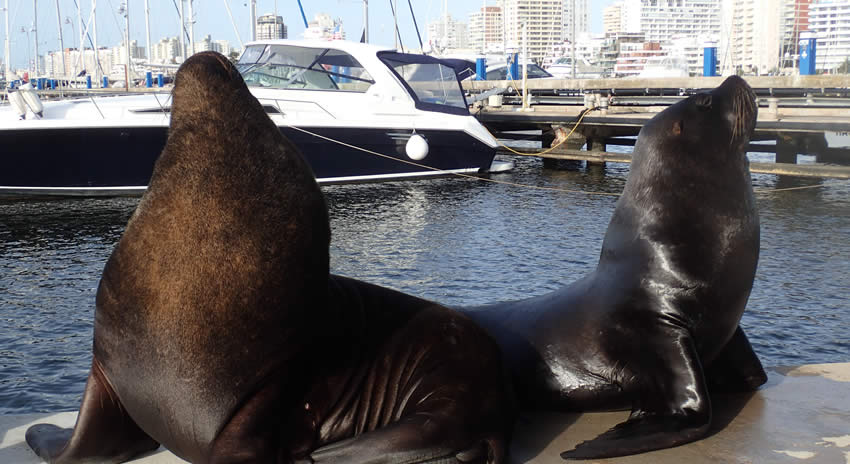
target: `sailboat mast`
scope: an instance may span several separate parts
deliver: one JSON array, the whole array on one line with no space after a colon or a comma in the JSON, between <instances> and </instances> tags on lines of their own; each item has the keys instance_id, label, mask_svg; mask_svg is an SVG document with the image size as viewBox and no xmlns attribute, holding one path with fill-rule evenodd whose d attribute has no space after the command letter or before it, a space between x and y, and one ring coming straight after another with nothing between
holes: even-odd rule
<instances>
[{"instance_id":1,"label":"sailboat mast","mask_svg":"<svg viewBox=\"0 0 850 464\"><path fill-rule=\"evenodd\" d=\"M58 23L58 31L59 35L60 49L62 69L61 75L64 77L68 71L66 69L65 54L63 37L62 28L62 22L61 15L59 7L59 0L56 0L56 8Z\"/></svg>"},{"instance_id":2,"label":"sailboat mast","mask_svg":"<svg viewBox=\"0 0 850 464\"><path fill-rule=\"evenodd\" d=\"M179 11L180 29L179 33L180 35L181 53L181 57L184 62L187 58L186 52L185 33L185 20L183 4L183 0L178 0L179 4Z\"/></svg>"},{"instance_id":3,"label":"sailboat mast","mask_svg":"<svg viewBox=\"0 0 850 464\"><path fill-rule=\"evenodd\" d=\"M250 0L250 15L251 37L251 41L257 41L257 19L256 4L256 0Z\"/></svg>"},{"instance_id":4,"label":"sailboat mast","mask_svg":"<svg viewBox=\"0 0 850 464\"><path fill-rule=\"evenodd\" d=\"M188 7L189 35L190 50L189 54L191 55L195 53L194 30L193 0L187 0Z\"/></svg>"},{"instance_id":5,"label":"sailboat mast","mask_svg":"<svg viewBox=\"0 0 850 464\"><path fill-rule=\"evenodd\" d=\"M363 0L364 14L364 37L365 43L369 43L369 27L368 4L368 0Z\"/></svg>"},{"instance_id":6,"label":"sailboat mast","mask_svg":"<svg viewBox=\"0 0 850 464\"><path fill-rule=\"evenodd\" d=\"M149 15L150 11L149 4L149 0L144 0L145 17L146 39L146 56L149 63L152 61L152 54L150 32L150 20Z\"/></svg>"},{"instance_id":7,"label":"sailboat mast","mask_svg":"<svg viewBox=\"0 0 850 464\"><path fill-rule=\"evenodd\" d=\"M393 14L394 24L394 40L395 48L397 51L399 47L398 34L398 18L397 14L398 8L398 1L394 0Z\"/></svg>"},{"instance_id":8,"label":"sailboat mast","mask_svg":"<svg viewBox=\"0 0 850 464\"><path fill-rule=\"evenodd\" d=\"M33 0L34 8L33 27L35 47L34 72L34 77L37 77L39 73L38 45L37 22L37 0Z\"/></svg>"},{"instance_id":9,"label":"sailboat mast","mask_svg":"<svg viewBox=\"0 0 850 464\"><path fill-rule=\"evenodd\" d=\"M93 51L94 55L95 77L95 82L99 82L101 79L101 69L99 59L97 32L96 7L97 3L96 0L91 0L91 11L93 31Z\"/></svg>"},{"instance_id":10,"label":"sailboat mast","mask_svg":"<svg viewBox=\"0 0 850 464\"><path fill-rule=\"evenodd\" d=\"M5 79L10 79L10 46L9 13L9 0L5 0L5 4L4 8L5 14L5 34L4 53Z\"/></svg>"}]
</instances>

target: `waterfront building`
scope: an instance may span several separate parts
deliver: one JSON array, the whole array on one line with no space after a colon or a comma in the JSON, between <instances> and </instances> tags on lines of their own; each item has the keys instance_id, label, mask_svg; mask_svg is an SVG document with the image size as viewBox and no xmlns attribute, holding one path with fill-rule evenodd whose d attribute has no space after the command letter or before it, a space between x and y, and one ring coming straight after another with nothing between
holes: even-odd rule
<instances>
[{"instance_id":1,"label":"waterfront building","mask_svg":"<svg viewBox=\"0 0 850 464\"><path fill-rule=\"evenodd\" d=\"M152 45L152 63L165 64L173 64L177 62L177 59L180 55L180 43L177 37L167 37L162 39L158 42Z\"/></svg>"},{"instance_id":2,"label":"waterfront building","mask_svg":"<svg viewBox=\"0 0 850 464\"><path fill-rule=\"evenodd\" d=\"M778 72L781 49L780 30L782 7L781 0L732 0L724 5L723 15L724 19L724 29L719 42L718 59L722 75L741 73L748 74L764 74Z\"/></svg>"},{"instance_id":3,"label":"waterfront building","mask_svg":"<svg viewBox=\"0 0 850 464\"><path fill-rule=\"evenodd\" d=\"M644 32L647 41L662 43L670 42L673 37L694 36L705 40L716 39L721 33L721 0L624 0L621 10L622 23L620 28L626 32Z\"/></svg>"},{"instance_id":4,"label":"waterfront building","mask_svg":"<svg viewBox=\"0 0 850 464\"><path fill-rule=\"evenodd\" d=\"M623 2L621 1L608 6L603 9L603 33L607 35L623 31L622 30L621 22L622 16Z\"/></svg>"},{"instance_id":5,"label":"waterfront building","mask_svg":"<svg viewBox=\"0 0 850 464\"><path fill-rule=\"evenodd\" d=\"M809 16L809 27L811 32L815 33L817 38L816 59L816 69L828 72L833 72L850 58L850 0L820 0L810 5Z\"/></svg>"},{"instance_id":6,"label":"waterfront building","mask_svg":"<svg viewBox=\"0 0 850 464\"><path fill-rule=\"evenodd\" d=\"M273 14L267 14L257 18L257 40L262 40L285 39L288 37L288 30L281 16L276 16Z\"/></svg>"},{"instance_id":7,"label":"waterfront building","mask_svg":"<svg viewBox=\"0 0 850 464\"><path fill-rule=\"evenodd\" d=\"M537 62L541 62L553 45L563 41L563 18L564 0L505 0L506 41L508 48L519 51L523 45L523 24L527 29L527 46L528 58Z\"/></svg>"},{"instance_id":8,"label":"waterfront building","mask_svg":"<svg viewBox=\"0 0 850 464\"><path fill-rule=\"evenodd\" d=\"M572 34L573 5L575 7L575 33L577 38L581 34L588 33L588 0L563 0L563 19L562 40L571 40Z\"/></svg>"},{"instance_id":9,"label":"waterfront building","mask_svg":"<svg viewBox=\"0 0 850 464\"><path fill-rule=\"evenodd\" d=\"M95 52L91 49L84 49L81 55L79 50L75 48L67 48L61 51L52 51L47 53L44 57L44 63L45 67L41 68L46 70L46 74L51 76L63 78L69 78L77 76L85 69L86 75L95 76L98 62L102 71L101 74L108 73L113 66L113 49L101 48L98 51L98 59L95 58ZM63 54L64 56L64 70L63 67Z\"/></svg>"},{"instance_id":10,"label":"waterfront building","mask_svg":"<svg viewBox=\"0 0 850 464\"><path fill-rule=\"evenodd\" d=\"M617 77L636 77L642 72L647 61L668 56L668 51L662 49L661 44L657 42L623 42L619 44L619 52L614 67L614 72Z\"/></svg>"},{"instance_id":11,"label":"waterfront building","mask_svg":"<svg viewBox=\"0 0 850 464\"><path fill-rule=\"evenodd\" d=\"M345 40L345 34L342 25L342 21L339 19L334 20L329 14L320 13L315 16L314 20L309 22L302 36L306 39L339 40Z\"/></svg>"},{"instance_id":12,"label":"waterfront building","mask_svg":"<svg viewBox=\"0 0 850 464\"><path fill-rule=\"evenodd\" d=\"M211 45L213 50L222 54L228 57L234 50L230 45L229 41L225 40L214 40Z\"/></svg>"},{"instance_id":13,"label":"waterfront building","mask_svg":"<svg viewBox=\"0 0 850 464\"><path fill-rule=\"evenodd\" d=\"M809 30L809 10L814 0L784 0L783 3L781 17L781 37L780 68L784 69L788 72L792 72L798 68L799 58L799 46L800 34Z\"/></svg>"},{"instance_id":14,"label":"waterfront building","mask_svg":"<svg viewBox=\"0 0 850 464\"><path fill-rule=\"evenodd\" d=\"M448 13L444 13L439 19L431 22L428 26L428 42L432 48L437 48L443 50L450 50L467 49L469 46L468 41L467 24L456 20Z\"/></svg>"},{"instance_id":15,"label":"waterfront building","mask_svg":"<svg viewBox=\"0 0 850 464\"><path fill-rule=\"evenodd\" d=\"M484 53L491 51L503 50L505 38L504 33L504 22L503 11L500 6L488 6L469 14L469 37L468 44L473 50L480 51Z\"/></svg>"}]
</instances>

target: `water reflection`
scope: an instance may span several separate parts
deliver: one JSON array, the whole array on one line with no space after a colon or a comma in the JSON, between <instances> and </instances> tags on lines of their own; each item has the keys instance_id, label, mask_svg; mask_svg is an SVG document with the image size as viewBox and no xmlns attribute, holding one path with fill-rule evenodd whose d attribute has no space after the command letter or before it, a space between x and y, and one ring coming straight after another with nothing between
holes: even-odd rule
<instances>
[{"instance_id":1,"label":"water reflection","mask_svg":"<svg viewBox=\"0 0 850 464\"><path fill-rule=\"evenodd\" d=\"M462 179L434 179L421 181L325 187L332 227L331 270L452 305L462 305L528 297L551 291L588 273L595 265L617 197L556 192ZM0 362L0 414L77 408L90 360L92 318L95 292L102 268L139 199L130 198L98 200L0 201ZM850 361L850 215L850 182L755 175L754 180L761 220L762 248L756 280L743 324L766 365ZM541 187L619 194L628 175L628 165L610 163L604 167L571 171L543 170L537 158L515 158L516 171L492 177L498 180ZM789 191L776 190L822 183L818 188Z\"/></svg>"}]
</instances>

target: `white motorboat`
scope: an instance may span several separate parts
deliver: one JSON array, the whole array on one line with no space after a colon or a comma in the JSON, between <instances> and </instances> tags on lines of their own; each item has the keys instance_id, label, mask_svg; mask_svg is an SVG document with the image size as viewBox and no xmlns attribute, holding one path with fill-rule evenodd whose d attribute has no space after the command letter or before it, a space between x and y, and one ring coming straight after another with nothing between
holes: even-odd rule
<instances>
[{"instance_id":1,"label":"white motorboat","mask_svg":"<svg viewBox=\"0 0 850 464\"><path fill-rule=\"evenodd\" d=\"M449 64L430 56L400 53L373 45L344 41L273 40L249 42L237 65L251 91L283 133L299 147L321 183L359 182L444 175L454 173L478 173L511 166L493 161L498 141L468 112L467 103L455 72ZM165 143L170 116L170 95L164 92L135 95L99 96L43 102L42 118L27 110L23 120L12 106L0 108L0 144L5 147L4 168L0 173L0 195L94 195L139 194L145 190L155 162Z\"/></svg>"}]
</instances>

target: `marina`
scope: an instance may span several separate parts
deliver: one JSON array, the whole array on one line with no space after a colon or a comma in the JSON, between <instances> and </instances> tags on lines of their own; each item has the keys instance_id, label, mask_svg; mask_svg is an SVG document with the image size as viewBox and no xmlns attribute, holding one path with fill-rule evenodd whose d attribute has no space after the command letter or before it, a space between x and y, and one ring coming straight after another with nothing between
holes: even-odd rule
<instances>
[{"instance_id":1,"label":"marina","mask_svg":"<svg viewBox=\"0 0 850 464\"><path fill-rule=\"evenodd\" d=\"M624 163L628 159L606 152L609 146L630 146L643 124L664 108L686 97L720 84L722 77L695 77L697 78L540 80L516 81L464 81L464 87L473 95L495 95L482 100L475 112L477 119L499 138L530 138L526 131L540 131L538 139L544 150L558 144L557 149L539 156L550 160L563 159L599 162L616 159ZM758 95L759 115L751 151L773 153L775 165L752 165L753 172L806 176L848 178L850 171L846 166L832 166L836 164L850 165L850 75L831 75L827 76L745 77ZM817 165L797 165L798 154L815 156ZM576 133L562 143L563 136L574 128ZM508 90L512 91L508 97L493 92ZM577 125L578 117L590 109ZM521 85L526 85L527 92L522 94Z\"/></svg>"}]
</instances>

